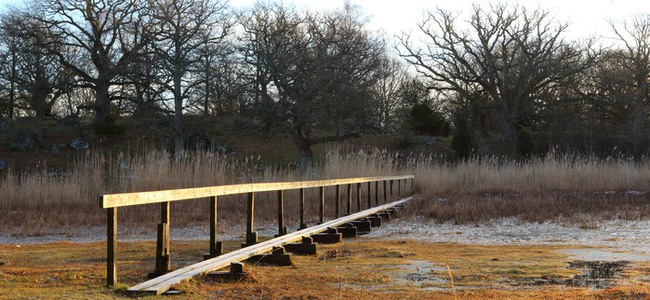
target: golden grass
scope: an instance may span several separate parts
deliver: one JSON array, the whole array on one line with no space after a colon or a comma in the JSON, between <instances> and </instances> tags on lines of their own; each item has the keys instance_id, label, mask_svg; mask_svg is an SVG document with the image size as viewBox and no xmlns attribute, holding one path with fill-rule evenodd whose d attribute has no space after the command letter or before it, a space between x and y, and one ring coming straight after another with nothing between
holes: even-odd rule
<instances>
[{"instance_id":1,"label":"golden grass","mask_svg":"<svg viewBox=\"0 0 650 300\"><path fill-rule=\"evenodd\" d=\"M183 292L182 299L453 299L455 295L460 299L643 299L650 296L646 262L632 263L616 276L608 288L577 287L564 283L584 270L572 269L566 256L556 251L560 246L479 246L452 244L442 244L408 241L387 241L379 239L356 239L340 244L318 246L318 256L294 256L292 267L259 266L246 264L246 269L252 278L246 281L227 283L214 283L206 278L196 278L175 287ZM148 242L120 243L118 256L119 284L114 289L105 287L104 243L80 244L61 242L52 244L32 245L0 245L0 299L117 299L134 297L123 292L125 288L144 281L147 273L153 269L154 243ZM172 266L186 265L200 260L206 246L206 242L172 242ZM158 299L153 296L142 296L141 299Z\"/></svg>"},{"instance_id":2,"label":"golden grass","mask_svg":"<svg viewBox=\"0 0 650 300\"><path fill-rule=\"evenodd\" d=\"M285 181L366 176L415 174L415 188L424 199L415 211L441 221L474 222L502 217L519 217L526 220L539 221L563 219L581 221L576 217L597 213L603 218L641 219L650 216L650 206L646 204L647 195L633 196L624 193L630 190L645 191L650 183L650 160L633 161L621 158L605 160L550 154L543 159L536 159L526 162L493 158L473 159L453 164L432 156L407 156L380 150L370 150L339 146L327 150L322 163L309 172L289 168L264 165L258 155L238 159L208 152L189 152L184 156L172 159L166 151L146 150L115 153L105 152L92 152L71 163L68 170L54 172L45 166L32 172L4 174L0 179L0 228L12 230L12 234L41 234L49 228L63 228L79 226L100 226L104 224L104 214L99 207L99 195L106 193L140 191L218 185L245 182ZM207 201L192 201L176 204L173 208L185 212L174 216L174 226L186 226L207 220ZM222 221L242 219L245 208L241 197L230 197L220 202L220 211L224 212ZM125 209L121 215L121 224L137 224L144 217L155 220L157 213L149 207ZM276 214L273 192L258 195L259 221L272 221ZM288 219L295 218L298 208L297 197L290 190L285 208ZM317 211L317 198L309 197L307 203L308 211ZM334 206L328 207L327 215L332 217ZM332 197L334 191L327 191L328 197ZM586 222L584 226L597 226Z\"/></svg>"}]
</instances>

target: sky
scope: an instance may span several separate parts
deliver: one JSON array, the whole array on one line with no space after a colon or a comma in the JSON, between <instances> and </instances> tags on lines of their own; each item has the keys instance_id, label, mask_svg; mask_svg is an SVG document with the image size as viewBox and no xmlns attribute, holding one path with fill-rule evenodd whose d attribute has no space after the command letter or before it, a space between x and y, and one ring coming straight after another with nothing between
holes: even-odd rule
<instances>
[{"instance_id":1,"label":"sky","mask_svg":"<svg viewBox=\"0 0 650 300\"><path fill-rule=\"evenodd\" d=\"M602 37L612 36L607 20L621 20L637 13L650 13L650 1L646 0L504 0L497 1L490 0L348 0L354 5L361 6L364 13L370 17L370 24L374 29L382 30L391 36L398 35L402 32L416 31L416 23L422 20L424 11L439 8L461 13L470 10L473 3L485 4L492 3L516 3L529 8L542 8L551 11L555 18L569 23L567 35L573 38L585 37L591 35ZM292 4L299 8L305 8L313 10L332 9L342 7L344 0L281 0L286 4ZM230 5L234 7L249 7L257 0L229 0ZM24 0L0 0L0 10L9 5L20 5Z\"/></svg>"},{"instance_id":2,"label":"sky","mask_svg":"<svg viewBox=\"0 0 650 300\"><path fill-rule=\"evenodd\" d=\"M376 28L381 28L389 35L398 35L402 32L416 31L416 23L422 20L424 11L439 8L460 13L470 10L474 3L485 5L492 3L515 3L530 8L542 8L551 12L557 20L569 23L567 35L573 38L585 37L590 35L599 36L611 36L611 30L606 20L621 20L637 13L650 13L650 1L644 0L510 0L506 1L480 0L350 0L351 3L362 7L365 14L370 16L371 25ZM321 9L331 9L343 6L344 0L283 0L286 4L290 3L300 8ZM234 6L246 6L256 2L253 0L233 0L229 2Z\"/></svg>"}]
</instances>

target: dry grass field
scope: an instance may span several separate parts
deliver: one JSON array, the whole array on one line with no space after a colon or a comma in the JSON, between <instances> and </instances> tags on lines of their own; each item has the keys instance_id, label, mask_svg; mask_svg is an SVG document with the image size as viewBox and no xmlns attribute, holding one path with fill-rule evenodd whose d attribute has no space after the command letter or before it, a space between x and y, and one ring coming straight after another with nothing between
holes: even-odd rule
<instances>
[{"instance_id":1,"label":"dry grass field","mask_svg":"<svg viewBox=\"0 0 650 300\"><path fill-rule=\"evenodd\" d=\"M195 153L173 161L165 151L138 151L123 153L88 154L70 162L69 169L54 173L45 168L27 173L11 173L0 176L0 236L33 237L105 225L105 216L97 201L102 193L152 190L249 182L262 182L384 175L415 174L415 190L423 200L411 206L406 213L441 223L472 224L503 218L513 218L528 222L555 222L575 224L580 228L591 228L606 220L647 220L650 212L647 190L650 182L650 160L633 161L621 158L601 159L549 155L545 158L525 162L496 159L475 159L454 164L432 157L407 157L380 151L365 151L335 148L329 150L322 163L310 172L301 172L289 167L272 167L262 164L256 156L236 159L213 153ZM335 245L319 246L318 256L296 256L292 267L279 267L247 265L251 278L243 282L215 283L199 277L176 288L183 291L179 299L557 299L645 299L650 297L650 264L644 261L601 265L587 262L576 262L556 249L574 246L538 246L452 244L410 240L390 241L373 238L359 238ZM124 288L142 281L152 268L155 247L152 242L121 242L118 254L120 285L115 288L105 288L105 244L59 242L52 244L0 244L0 299L110 299L146 297L126 294ZM208 224L207 201L199 199L172 205L172 225L181 228ZM119 225L136 231L153 232L159 214L157 206L122 209ZM172 247L174 267L199 261L205 250L206 241L174 241ZM243 199L232 197L219 202L221 231L242 222L245 206ZM272 223L276 214L272 195L260 195L257 205L259 223ZM285 211L291 223L297 214L297 202L287 201ZM316 211L317 203L308 199L307 211Z\"/></svg>"},{"instance_id":2,"label":"dry grass field","mask_svg":"<svg viewBox=\"0 0 650 300\"><path fill-rule=\"evenodd\" d=\"M215 282L206 277L199 277L174 287L182 294L171 297L178 299L647 299L650 295L650 262L621 263L617 265L594 265L569 260L565 254L558 252L559 246L481 246L403 241L389 241L373 238L356 238L340 244L318 246L317 256L293 256L293 266L283 267L245 263L245 269L249 275L247 279L235 282ZM0 299L152 299L160 296L129 294L124 291L128 286L144 281L147 272L153 270L153 242L132 242L120 244L120 284L114 288L105 287L104 243L77 244L61 242L51 244L29 245L0 245ZM200 260L205 241L198 242L176 242L172 244L174 266L185 265Z\"/></svg>"}]
</instances>

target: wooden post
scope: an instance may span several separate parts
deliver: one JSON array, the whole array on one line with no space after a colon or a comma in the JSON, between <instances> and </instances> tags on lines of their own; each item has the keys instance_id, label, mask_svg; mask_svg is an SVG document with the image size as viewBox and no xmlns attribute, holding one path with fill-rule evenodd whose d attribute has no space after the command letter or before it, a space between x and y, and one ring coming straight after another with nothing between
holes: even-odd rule
<instances>
[{"instance_id":1,"label":"wooden post","mask_svg":"<svg viewBox=\"0 0 650 300\"><path fill-rule=\"evenodd\" d=\"M320 198L319 211L319 224L321 224L325 222L325 187L321 186L319 189Z\"/></svg>"},{"instance_id":2,"label":"wooden post","mask_svg":"<svg viewBox=\"0 0 650 300\"><path fill-rule=\"evenodd\" d=\"M390 194L392 200L392 196L394 195L394 180L391 179L390 182Z\"/></svg>"},{"instance_id":3,"label":"wooden post","mask_svg":"<svg viewBox=\"0 0 650 300\"><path fill-rule=\"evenodd\" d=\"M117 207L106 208L107 214L107 286L114 286L117 282L117 260L116 256L117 246Z\"/></svg>"},{"instance_id":4,"label":"wooden post","mask_svg":"<svg viewBox=\"0 0 650 300\"><path fill-rule=\"evenodd\" d=\"M336 185L336 203L335 208L336 218L339 218L340 216L340 200L341 192L340 185Z\"/></svg>"},{"instance_id":5,"label":"wooden post","mask_svg":"<svg viewBox=\"0 0 650 300\"><path fill-rule=\"evenodd\" d=\"M385 204L388 200L387 189L387 181L385 180L383 180L383 190L384 198L384 202Z\"/></svg>"},{"instance_id":6,"label":"wooden post","mask_svg":"<svg viewBox=\"0 0 650 300\"><path fill-rule=\"evenodd\" d=\"M378 206L379 206L379 181L375 181L375 205Z\"/></svg>"},{"instance_id":7,"label":"wooden post","mask_svg":"<svg viewBox=\"0 0 650 300\"><path fill-rule=\"evenodd\" d=\"M170 202L162 202L161 205L161 222L158 226L157 246L156 255L156 268L155 273L160 274L169 272L170 268L170 253L169 244L170 240L169 237L170 229L169 225L170 219Z\"/></svg>"},{"instance_id":8,"label":"wooden post","mask_svg":"<svg viewBox=\"0 0 650 300\"><path fill-rule=\"evenodd\" d=\"M222 248L217 238L218 232L218 200L216 196L212 196L214 197L210 197L210 237L209 256L214 257L222 254Z\"/></svg>"},{"instance_id":9,"label":"wooden post","mask_svg":"<svg viewBox=\"0 0 650 300\"><path fill-rule=\"evenodd\" d=\"M298 191L300 191L300 229L303 229L307 228L305 220L305 193L304 188L302 188Z\"/></svg>"},{"instance_id":10,"label":"wooden post","mask_svg":"<svg viewBox=\"0 0 650 300\"><path fill-rule=\"evenodd\" d=\"M399 179L401 180L397 180L397 183L398 187L397 189L398 193L397 191L398 196L401 196L401 181L403 180Z\"/></svg>"},{"instance_id":11,"label":"wooden post","mask_svg":"<svg viewBox=\"0 0 650 300\"><path fill-rule=\"evenodd\" d=\"M255 244L258 242L256 233L254 231L254 202L255 198L254 196L254 192L250 192L248 196L247 210L246 237L246 244L249 245Z\"/></svg>"},{"instance_id":12,"label":"wooden post","mask_svg":"<svg viewBox=\"0 0 650 300\"><path fill-rule=\"evenodd\" d=\"M367 185L367 204L368 204L367 208L371 208L372 206L372 201L371 194L372 196L371 189L371 182L368 182Z\"/></svg>"},{"instance_id":13,"label":"wooden post","mask_svg":"<svg viewBox=\"0 0 650 300\"><path fill-rule=\"evenodd\" d=\"M357 200L357 212L361 211L361 183L357 183L357 192L356 196Z\"/></svg>"},{"instance_id":14,"label":"wooden post","mask_svg":"<svg viewBox=\"0 0 650 300\"><path fill-rule=\"evenodd\" d=\"M278 213L278 236L280 236L286 234L287 232L285 225L284 216L283 194L283 190L278 190L277 197L278 195L278 204L277 202L278 208L277 207Z\"/></svg>"},{"instance_id":15,"label":"wooden post","mask_svg":"<svg viewBox=\"0 0 650 300\"><path fill-rule=\"evenodd\" d=\"M348 198L347 201L347 215L349 215L351 214L352 200L352 185L350 184L348 184L347 189L348 190L347 193Z\"/></svg>"}]
</instances>

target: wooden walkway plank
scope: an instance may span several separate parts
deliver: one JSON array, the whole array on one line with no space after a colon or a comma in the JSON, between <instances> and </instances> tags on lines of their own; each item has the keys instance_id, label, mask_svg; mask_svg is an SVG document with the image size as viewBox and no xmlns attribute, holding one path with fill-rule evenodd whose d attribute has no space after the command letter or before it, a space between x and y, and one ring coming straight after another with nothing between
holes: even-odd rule
<instances>
[{"instance_id":1,"label":"wooden walkway plank","mask_svg":"<svg viewBox=\"0 0 650 300\"><path fill-rule=\"evenodd\" d=\"M336 227L367 216L407 202L412 200L412 196L404 199L393 202L372 208L337 219L326 222L319 225L304 229L278 237L241 249L185 267L134 286L127 290L131 292L140 292L157 294L161 294L168 290L174 285L191 278L200 275L229 266L231 262L239 262L256 255L271 251L274 246L283 246L301 240L303 236L309 236L323 232L330 228Z\"/></svg>"}]
</instances>

